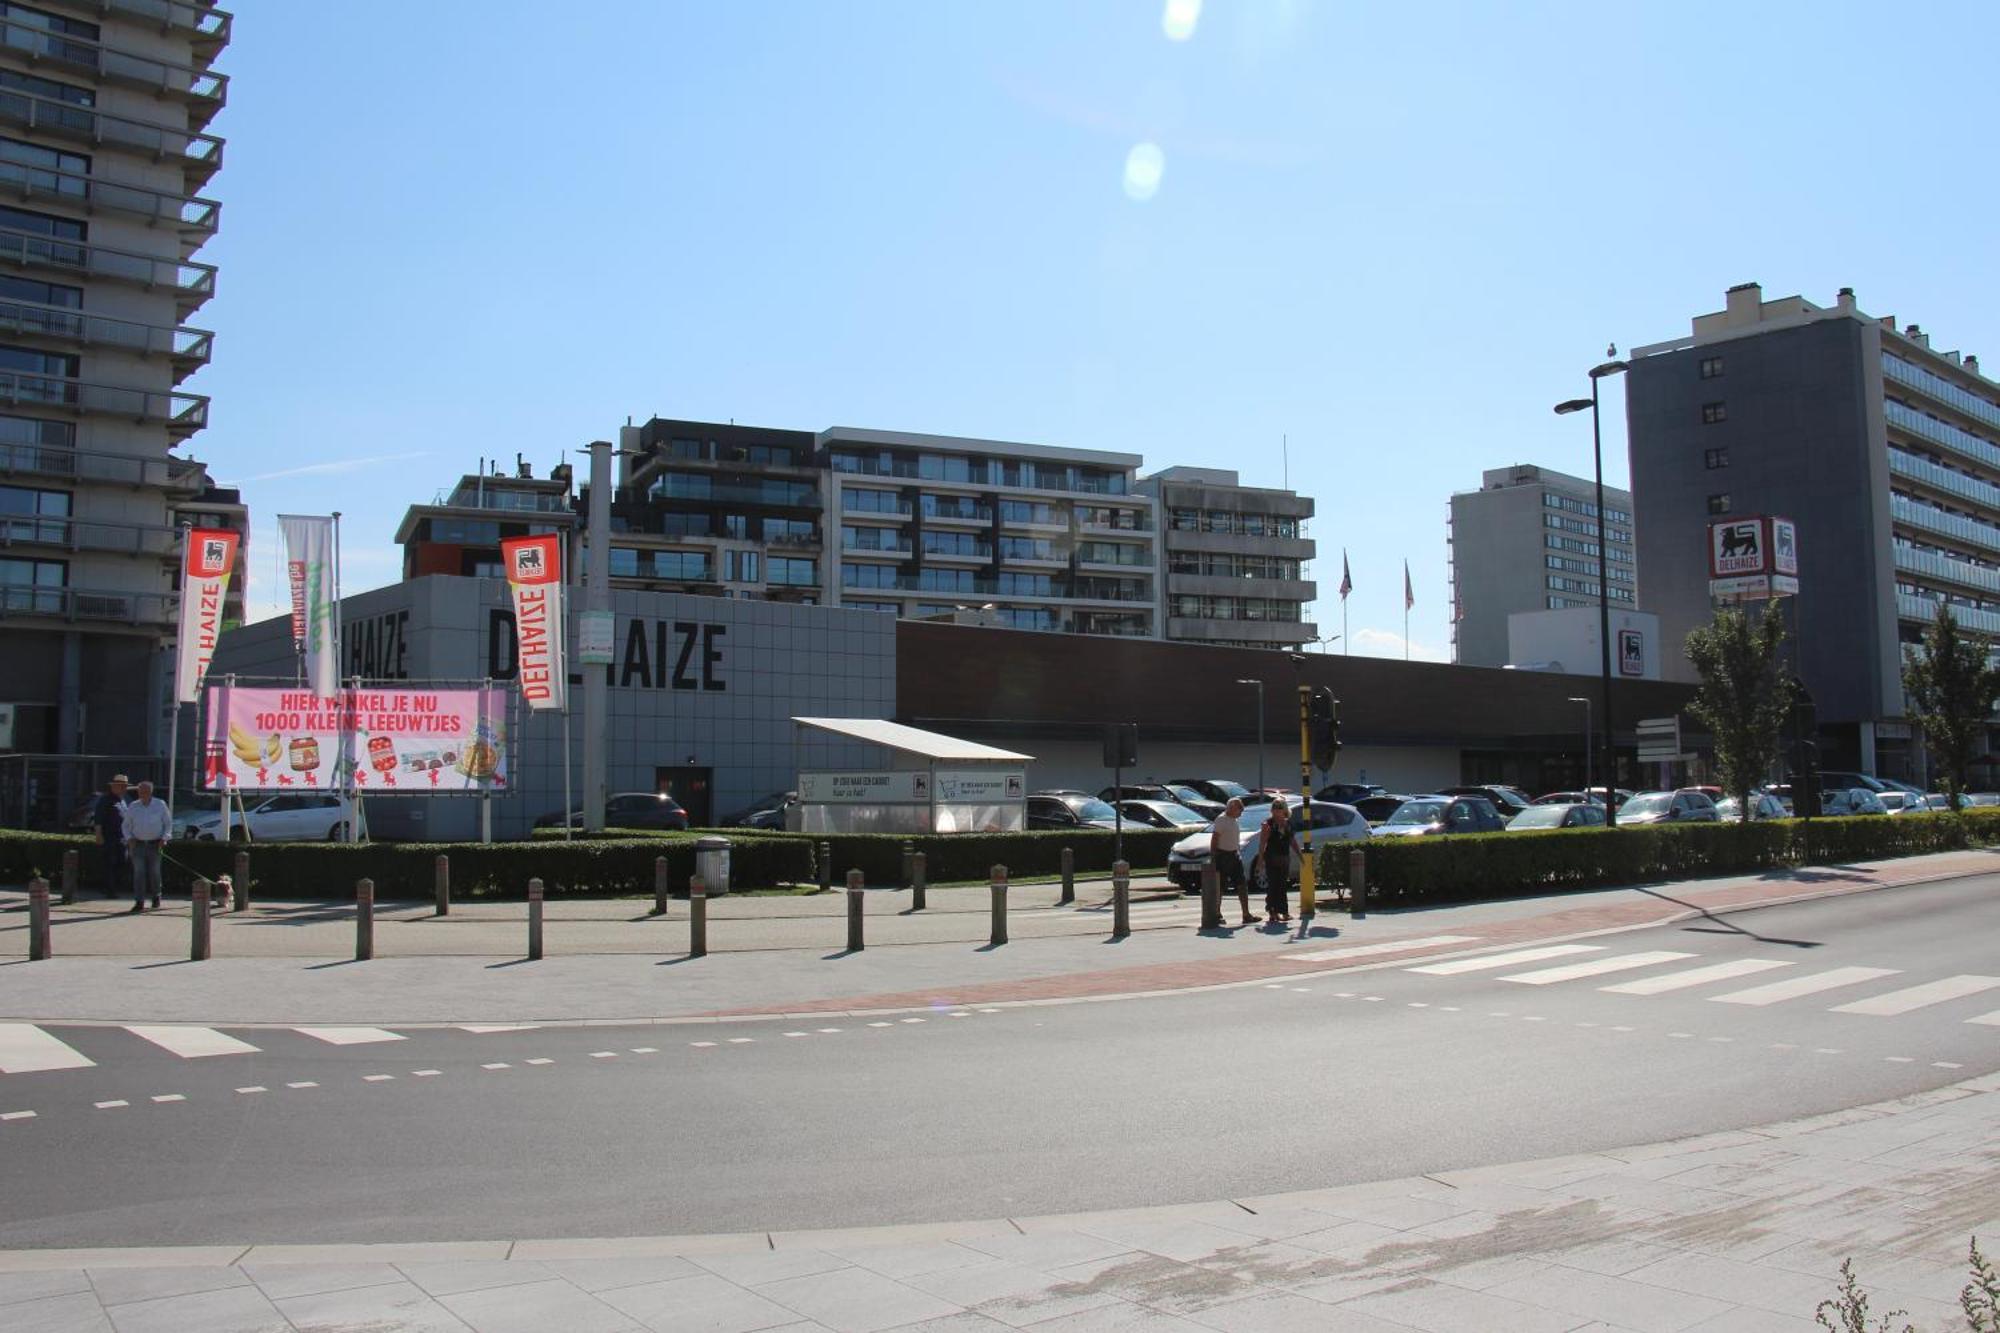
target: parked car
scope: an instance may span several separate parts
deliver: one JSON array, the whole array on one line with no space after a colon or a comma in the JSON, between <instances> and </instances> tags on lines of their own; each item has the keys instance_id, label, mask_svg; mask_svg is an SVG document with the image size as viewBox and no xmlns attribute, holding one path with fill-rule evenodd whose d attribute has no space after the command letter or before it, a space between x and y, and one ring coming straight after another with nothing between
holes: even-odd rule
<instances>
[{"instance_id":1,"label":"parked car","mask_svg":"<svg viewBox=\"0 0 2000 1333\"><path fill-rule=\"evenodd\" d=\"M1790 811L1782 801L1767 791L1755 791L1750 796L1751 820L1780 819L1790 817ZM1741 809L1735 797L1725 797L1715 802L1718 817L1723 822L1734 822L1741 820Z\"/></svg>"},{"instance_id":2,"label":"parked car","mask_svg":"<svg viewBox=\"0 0 2000 1333\"><path fill-rule=\"evenodd\" d=\"M1867 787L1852 787L1841 789L1830 789L1823 792L1821 800L1821 814L1828 816L1888 815L1889 811L1880 794Z\"/></svg>"},{"instance_id":3,"label":"parked car","mask_svg":"<svg viewBox=\"0 0 2000 1333\"><path fill-rule=\"evenodd\" d=\"M1228 779L1206 779L1172 779L1168 785L1191 789L1204 799L1224 804L1231 799L1241 799L1248 803L1253 799L1252 790Z\"/></svg>"},{"instance_id":4,"label":"parked car","mask_svg":"<svg viewBox=\"0 0 2000 1333\"><path fill-rule=\"evenodd\" d=\"M670 795L652 792L615 793L606 799L605 827L612 828L679 831L689 828L687 813ZM535 827L560 827L564 824L561 812L551 812L536 818ZM581 829L584 823L583 810L579 807L569 813L569 827Z\"/></svg>"},{"instance_id":5,"label":"parked car","mask_svg":"<svg viewBox=\"0 0 2000 1333\"><path fill-rule=\"evenodd\" d=\"M290 792L261 798L245 797L243 817L231 814L231 839L244 839L243 825L246 817L250 841L341 841L347 838L352 809L346 796L328 792ZM179 837L213 841L221 835L222 812L219 807L204 811L186 811L174 817Z\"/></svg>"},{"instance_id":6,"label":"parked car","mask_svg":"<svg viewBox=\"0 0 2000 1333\"><path fill-rule=\"evenodd\" d=\"M1369 825L1354 806L1315 800L1312 804L1313 827L1311 833L1314 843L1364 839L1369 836ZM1168 877L1186 892L1199 891L1201 871L1211 862L1211 831L1204 829L1177 842L1169 853ZM1247 814L1242 821L1241 859L1254 888L1260 886L1252 869L1261 839L1264 818L1253 821ZM1304 836L1300 801L1286 802L1293 818L1295 854L1303 846Z\"/></svg>"},{"instance_id":7,"label":"parked car","mask_svg":"<svg viewBox=\"0 0 2000 1333\"><path fill-rule=\"evenodd\" d=\"M1330 783L1314 792L1314 799L1352 805L1363 799L1386 794L1386 788L1376 784L1344 783Z\"/></svg>"},{"instance_id":8,"label":"parked car","mask_svg":"<svg viewBox=\"0 0 2000 1333\"><path fill-rule=\"evenodd\" d=\"M1822 770L1818 775L1822 788L1826 790L1844 790L1856 788L1863 788L1878 794L1889 789L1889 784L1872 775L1849 771L1834 771Z\"/></svg>"},{"instance_id":9,"label":"parked car","mask_svg":"<svg viewBox=\"0 0 2000 1333\"><path fill-rule=\"evenodd\" d=\"M1099 793L1099 799L1109 802L1128 800L1155 801L1178 805L1199 815L1206 821L1220 815L1225 807L1224 803L1211 800L1191 788L1170 784L1127 784L1121 787L1107 787Z\"/></svg>"},{"instance_id":10,"label":"parked car","mask_svg":"<svg viewBox=\"0 0 2000 1333\"><path fill-rule=\"evenodd\" d=\"M1550 792L1535 799L1531 805L1566 805L1582 803L1603 804L1601 794L1593 794L1578 790Z\"/></svg>"},{"instance_id":11,"label":"parked car","mask_svg":"<svg viewBox=\"0 0 2000 1333\"><path fill-rule=\"evenodd\" d=\"M2000 793L1985 792L1965 793L1963 799L1964 805L1968 807L1979 807L2000 805Z\"/></svg>"},{"instance_id":12,"label":"parked car","mask_svg":"<svg viewBox=\"0 0 2000 1333\"><path fill-rule=\"evenodd\" d=\"M719 825L723 827L740 827L769 830L784 830L787 810L798 802L798 794L794 791L771 793L722 818Z\"/></svg>"},{"instance_id":13,"label":"parked car","mask_svg":"<svg viewBox=\"0 0 2000 1333\"><path fill-rule=\"evenodd\" d=\"M1126 800L1115 803L1127 824L1164 829L1206 829L1213 821L1175 802L1147 800Z\"/></svg>"},{"instance_id":14,"label":"parked car","mask_svg":"<svg viewBox=\"0 0 2000 1333\"><path fill-rule=\"evenodd\" d=\"M1683 788L1678 790L1645 792L1633 796L1617 809L1617 819L1620 826L1640 826L1670 823L1699 822L1719 822L1719 816L1716 805L1705 793L1693 788Z\"/></svg>"},{"instance_id":15,"label":"parked car","mask_svg":"<svg viewBox=\"0 0 2000 1333\"><path fill-rule=\"evenodd\" d=\"M1373 830L1375 836L1420 836L1504 831L1506 824L1491 801L1483 796L1449 796L1416 797L1406 802L1385 822Z\"/></svg>"},{"instance_id":16,"label":"parked car","mask_svg":"<svg viewBox=\"0 0 2000 1333\"><path fill-rule=\"evenodd\" d=\"M1539 829L1559 829L1601 827L1606 825L1606 812L1599 803L1586 803L1534 805L1524 808L1506 822L1507 831L1531 831Z\"/></svg>"},{"instance_id":17,"label":"parked car","mask_svg":"<svg viewBox=\"0 0 2000 1333\"><path fill-rule=\"evenodd\" d=\"M1351 803L1371 825L1378 825L1389 819L1400 806L1414 798L1408 795L1384 794L1365 797Z\"/></svg>"},{"instance_id":18,"label":"parked car","mask_svg":"<svg viewBox=\"0 0 2000 1333\"><path fill-rule=\"evenodd\" d=\"M1438 794L1455 796L1459 795L1482 796L1492 801L1503 817L1510 817L1526 809L1533 804L1524 793L1508 786L1497 784L1479 784L1473 785L1440 787Z\"/></svg>"},{"instance_id":19,"label":"parked car","mask_svg":"<svg viewBox=\"0 0 2000 1333\"><path fill-rule=\"evenodd\" d=\"M1087 794L1070 792L1046 792L1031 794L1026 800L1027 828L1032 829L1065 829L1092 828L1113 829L1117 827L1116 811L1111 805Z\"/></svg>"},{"instance_id":20,"label":"parked car","mask_svg":"<svg viewBox=\"0 0 2000 1333\"><path fill-rule=\"evenodd\" d=\"M1894 787L1877 794L1877 798L1891 815L1924 810L1924 797L1920 794L1913 794L1898 787Z\"/></svg>"}]
</instances>

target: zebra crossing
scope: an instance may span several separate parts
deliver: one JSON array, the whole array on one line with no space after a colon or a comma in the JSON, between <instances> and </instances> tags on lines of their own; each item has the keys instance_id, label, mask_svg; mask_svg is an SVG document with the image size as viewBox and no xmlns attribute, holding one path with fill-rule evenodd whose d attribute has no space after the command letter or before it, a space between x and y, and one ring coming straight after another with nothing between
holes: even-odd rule
<instances>
[{"instance_id":1,"label":"zebra crossing","mask_svg":"<svg viewBox=\"0 0 2000 1333\"><path fill-rule=\"evenodd\" d=\"M286 1039L282 1034L293 1034L323 1046L343 1047L405 1041L406 1035L372 1026L300 1026L276 1029L237 1030L246 1035L235 1035L207 1026L168 1024L107 1025L99 1028L65 1029L69 1040L33 1023L0 1022L0 1075L94 1068L100 1062L77 1046L95 1044L78 1033L112 1030L126 1033L160 1051L189 1061L257 1054ZM473 1033L526 1030L534 1024L461 1025L462 1029Z\"/></svg>"},{"instance_id":2,"label":"zebra crossing","mask_svg":"<svg viewBox=\"0 0 2000 1333\"><path fill-rule=\"evenodd\" d=\"M1694 952L1651 949L1620 954L1603 945L1573 943L1542 946L1404 967L1406 973L1439 977L1475 977L1481 973L1496 973L1498 982L1535 987L1591 982L1625 973L1648 971L1647 976L1608 981L1593 988L1607 994L1644 997L1713 990L1697 997L1715 1003L1757 1009L1817 997L1833 1001L1866 985L1891 987L1829 1005L1829 1012L1870 1017L1896 1017L1968 1000L2000 990L2000 976L1960 974L1927 980L1908 979L1902 969L1857 965L1803 971L1798 960L1753 958L1701 963ZM1963 1018L1969 1024L2000 1027L2000 1009ZM1755 985L1732 989L1727 983L1765 977ZM1692 960L1697 966L1672 967Z\"/></svg>"}]
</instances>

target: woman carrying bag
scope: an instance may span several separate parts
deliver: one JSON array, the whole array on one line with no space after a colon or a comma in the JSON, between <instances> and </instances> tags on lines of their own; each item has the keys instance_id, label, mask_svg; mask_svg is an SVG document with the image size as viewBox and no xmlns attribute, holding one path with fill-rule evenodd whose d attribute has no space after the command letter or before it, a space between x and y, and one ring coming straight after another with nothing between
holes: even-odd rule
<instances>
[{"instance_id":1,"label":"woman carrying bag","mask_svg":"<svg viewBox=\"0 0 2000 1333\"><path fill-rule=\"evenodd\" d=\"M1271 812L1262 828L1259 846L1254 865L1263 869L1266 886L1266 913L1269 920L1278 923L1290 923L1288 893L1292 859L1292 838L1288 809L1281 799L1272 803Z\"/></svg>"}]
</instances>

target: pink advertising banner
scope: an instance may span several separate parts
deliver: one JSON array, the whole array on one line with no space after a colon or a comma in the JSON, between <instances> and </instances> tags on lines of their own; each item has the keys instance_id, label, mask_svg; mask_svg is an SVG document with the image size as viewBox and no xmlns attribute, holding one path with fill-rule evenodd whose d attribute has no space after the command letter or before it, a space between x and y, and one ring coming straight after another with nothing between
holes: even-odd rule
<instances>
[{"instance_id":1,"label":"pink advertising banner","mask_svg":"<svg viewBox=\"0 0 2000 1333\"><path fill-rule=\"evenodd\" d=\"M508 788L507 690L499 689L346 689L330 697L295 688L209 685L203 787L248 792L323 790L414 794L499 792Z\"/></svg>"}]
</instances>

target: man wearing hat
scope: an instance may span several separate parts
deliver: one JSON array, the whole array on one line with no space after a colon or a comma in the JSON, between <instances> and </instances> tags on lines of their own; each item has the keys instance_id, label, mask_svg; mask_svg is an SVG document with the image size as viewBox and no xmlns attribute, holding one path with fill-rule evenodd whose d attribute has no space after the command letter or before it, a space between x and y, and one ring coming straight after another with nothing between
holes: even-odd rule
<instances>
[{"instance_id":1,"label":"man wearing hat","mask_svg":"<svg viewBox=\"0 0 2000 1333\"><path fill-rule=\"evenodd\" d=\"M124 807L126 841L130 859L134 900L132 912L142 912L145 898L150 894L152 908L161 907L161 861L164 845L171 832L171 815L164 801L154 799L152 782L143 780L137 784L136 799Z\"/></svg>"},{"instance_id":2,"label":"man wearing hat","mask_svg":"<svg viewBox=\"0 0 2000 1333\"><path fill-rule=\"evenodd\" d=\"M124 843L124 798L128 783L127 775L121 773L114 776L105 791L98 794L92 815L96 839L101 849L101 864L106 895L112 897L122 896L126 873L126 853Z\"/></svg>"}]
</instances>

